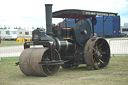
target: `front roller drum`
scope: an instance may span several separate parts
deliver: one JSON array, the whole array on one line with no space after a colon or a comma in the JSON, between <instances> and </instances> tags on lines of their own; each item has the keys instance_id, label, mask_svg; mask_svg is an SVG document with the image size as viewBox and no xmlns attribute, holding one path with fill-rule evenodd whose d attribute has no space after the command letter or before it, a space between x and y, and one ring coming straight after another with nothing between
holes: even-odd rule
<instances>
[{"instance_id":1,"label":"front roller drum","mask_svg":"<svg viewBox=\"0 0 128 85\"><path fill-rule=\"evenodd\" d=\"M51 60L50 51L48 48L28 48L24 50L21 54L19 60L19 66L23 74L27 75L28 76L47 76L52 75L58 72L60 65L39 65L39 62L44 61L49 61ZM60 60L60 56L58 52L58 51L55 50L55 59L53 60Z\"/></svg>"},{"instance_id":2,"label":"front roller drum","mask_svg":"<svg viewBox=\"0 0 128 85\"><path fill-rule=\"evenodd\" d=\"M107 42L104 38L98 37L92 37L94 38L90 38L87 42L84 49L84 53L85 63L86 63L89 70L91 70L96 69L96 70L105 68L108 64L110 59L110 48Z\"/></svg>"}]
</instances>

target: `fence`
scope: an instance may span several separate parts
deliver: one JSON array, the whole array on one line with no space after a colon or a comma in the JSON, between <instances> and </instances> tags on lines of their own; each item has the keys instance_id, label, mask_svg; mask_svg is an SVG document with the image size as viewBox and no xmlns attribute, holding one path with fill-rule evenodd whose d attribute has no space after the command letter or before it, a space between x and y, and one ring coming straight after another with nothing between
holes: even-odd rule
<instances>
[{"instance_id":1,"label":"fence","mask_svg":"<svg viewBox=\"0 0 128 85\"><path fill-rule=\"evenodd\" d=\"M21 52L24 50L23 43L21 44L22 43L17 43L14 41L3 41L0 45L0 57L15 57L20 56Z\"/></svg>"},{"instance_id":2,"label":"fence","mask_svg":"<svg viewBox=\"0 0 128 85\"><path fill-rule=\"evenodd\" d=\"M110 39L109 42L111 53L111 55L128 55L128 39L127 38L121 39L117 38L119 39Z\"/></svg>"},{"instance_id":3,"label":"fence","mask_svg":"<svg viewBox=\"0 0 128 85\"><path fill-rule=\"evenodd\" d=\"M15 57L20 56L21 53L24 49L23 44L11 43L12 44L8 43L4 43L0 44L0 58L3 57ZM107 39L108 43L109 42L111 53L111 55L128 55L128 39L127 38L123 39L118 39L120 38L116 39Z\"/></svg>"},{"instance_id":4,"label":"fence","mask_svg":"<svg viewBox=\"0 0 128 85\"><path fill-rule=\"evenodd\" d=\"M24 43L16 43L16 41L5 41L1 43L0 46L0 58L5 57L19 57L21 53L24 49ZM44 47L41 45L37 45L39 46L30 46L33 47Z\"/></svg>"},{"instance_id":5,"label":"fence","mask_svg":"<svg viewBox=\"0 0 128 85\"><path fill-rule=\"evenodd\" d=\"M23 50L23 46L22 45L20 46L12 46L4 47L0 47L0 57L13 57L21 55L20 54Z\"/></svg>"}]
</instances>

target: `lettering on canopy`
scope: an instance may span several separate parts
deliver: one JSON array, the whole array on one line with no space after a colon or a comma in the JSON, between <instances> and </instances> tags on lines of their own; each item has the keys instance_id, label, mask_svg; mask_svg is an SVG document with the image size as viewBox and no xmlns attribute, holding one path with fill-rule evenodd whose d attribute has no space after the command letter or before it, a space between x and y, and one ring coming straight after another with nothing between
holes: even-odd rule
<instances>
[{"instance_id":1,"label":"lettering on canopy","mask_svg":"<svg viewBox=\"0 0 128 85\"><path fill-rule=\"evenodd\" d=\"M83 11L81 12L85 15L91 15L104 16L117 16L115 14L111 13L98 12L90 11Z\"/></svg>"}]
</instances>

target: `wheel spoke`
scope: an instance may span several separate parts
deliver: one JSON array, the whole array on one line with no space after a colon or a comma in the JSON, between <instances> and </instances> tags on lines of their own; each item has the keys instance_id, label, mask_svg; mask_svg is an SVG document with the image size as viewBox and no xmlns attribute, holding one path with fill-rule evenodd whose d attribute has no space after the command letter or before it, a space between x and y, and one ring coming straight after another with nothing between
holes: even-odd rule
<instances>
[{"instance_id":1,"label":"wheel spoke","mask_svg":"<svg viewBox=\"0 0 128 85\"><path fill-rule=\"evenodd\" d=\"M100 58L99 60L103 65L104 63Z\"/></svg>"},{"instance_id":2,"label":"wheel spoke","mask_svg":"<svg viewBox=\"0 0 128 85\"><path fill-rule=\"evenodd\" d=\"M99 59L103 58L101 57L103 56L99 56Z\"/></svg>"},{"instance_id":3,"label":"wheel spoke","mask_svg":"<svg viewBox=\"0 0 128 85\"><path fill-rule=\"evenodd\" d=\"M46 68L49 74L50 74L53 72L49 69L52 67L48 66Z\"/></svg>"},{"instance_id":4,"label":"wheel spoke","mask_svg":"<svg viewBox=\"0 0 128 85\"><path fill-rule=\"evenodd\" d=\"M97 51L95 50L97 49L93 48L94 51Z\"/></svg>"},{"instance_id":5,"label":"wheel spoke","mask_svg":"<svg viewBox=\"0 0 128 85\"><path fill-rule=\"evenodd\" d=\"M100 54L106 54L106 52L100 52Z\"/></svg>"},{"instance_id":6,"label":"wheel spoke","mask_svg":"<svg viewBox=\"0 0 128 85\"><path fill-rule=\"evenodd\" d=\"M96 63L98 67L98 62L96 62Z\"/></svg>"},{"instance_id":7,"label":"wheel spoke","mask_svg":"<svg viewBox=\"0 0 128 85\"><path fill-rule=\"evenodd\" d=\"M104 44L101 43L98 47L98 49Z\"/></svg>"},{"instance_id":8,"label":"wheel spoke","mask_svg":"<svg viewBox=\"0 0 128 85\"><path fill-rule=\"evenodd\" d=\"M99 61L97 57L95 55L94 58L94 64L95 62L98 66Z\"/></svg>"},{"instance_id":9,"label":"wheel spoke","mask_svg":"<svg viewBox=\"0 0 128 85\"><path fill-rule=\"evenodd\" d=\"M98 51L101 51L101 48L99 48Z\"/></svg>"}]
</instances>

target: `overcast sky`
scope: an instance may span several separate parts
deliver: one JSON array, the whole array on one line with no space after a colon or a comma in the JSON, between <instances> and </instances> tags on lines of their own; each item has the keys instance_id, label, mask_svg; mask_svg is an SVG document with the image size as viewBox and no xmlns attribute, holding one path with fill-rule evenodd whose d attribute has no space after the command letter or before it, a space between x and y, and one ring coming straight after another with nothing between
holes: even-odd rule
<instances>
[{"instance_id":1,"label":"overcast sky","mask_svg":"<svg viewBox=\"0 0 128 85\"><path fill-rule=\"evenodd\" d=\"M8 27L8 26L12 27L16 26L27 27L33 27L31 26L37 27L41 26L45 27L45 8L44 4L53 4L53 12L56 11L64 9L79 9L88 10L112 12L118 13L121 17L121 24L123 27L124 23L128 23L128 0L0 0L0 25L3 26L5 26L4 25ZM53 18L53 23L57 23L58 22L62 20L54 19Z\"/></svg>"}]
</instances>

